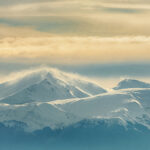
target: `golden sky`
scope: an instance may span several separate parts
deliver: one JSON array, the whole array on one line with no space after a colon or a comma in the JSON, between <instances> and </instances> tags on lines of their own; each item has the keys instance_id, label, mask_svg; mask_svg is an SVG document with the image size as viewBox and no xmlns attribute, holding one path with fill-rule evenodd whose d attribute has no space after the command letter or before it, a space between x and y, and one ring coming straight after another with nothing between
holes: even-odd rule
<instances>
[{"instance_id":1,"label":"golden sky","mask_svg":"<svg viewBox=\"0 0 150 150\"><path fill-rule=\"evenodd\" d=\"M14 0L5 0L7 1L0 0L0 60L2 61L30 63L31 62L45 63L68 64L97 63L102 63L138 61L150 61L150 18L149 20L150 12L150 4L149 0L105 0L38 0L24 0L20 1Z\"/></svg>"}]
</instances>

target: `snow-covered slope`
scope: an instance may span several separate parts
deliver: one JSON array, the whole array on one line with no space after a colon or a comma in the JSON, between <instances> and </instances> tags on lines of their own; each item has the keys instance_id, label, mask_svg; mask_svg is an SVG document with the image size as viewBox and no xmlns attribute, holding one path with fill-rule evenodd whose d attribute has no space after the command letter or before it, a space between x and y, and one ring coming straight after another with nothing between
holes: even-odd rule
<instances>
[{"instance_id":1,"label":"snow-covered slope","mask_svg":"<svg viewBox=\"0 0 150 150\"><path fill-rule=\"evenodd\" d=\"M125 79L120 82L119 83L114 89L117 90L121 89L134 88L150 88L150 84L148 83L143 82L138 80L130 79Z\"/></svg>"},{"instance_id":2,"label":"snow-covered slope","mask_svg":"<svg viewBox=\"0 0 150 150\"><path fill-rule=\"evenodd\" d=\"M65 99L74 98L78 97L79 98L91 96L95 94L98 94L107 92L98 85L90 81L88 81L81 77L63 72L56 69L49 68L47 69L40 69L27 72L24 76L23 76L18 79L7 82L0 85L0 99L2 103L15 104L22 104L30 102L41 101L43 102L48 101L60 99Z\"/></svg>"},{"instance_id":3,"label":"snow-covered slope","mask_svg":"<svg viewBox=\"0 0 150 150\"><path fill-rule=\"evenodd\" d=\"M29 130L41 129L45 127L50 127L53 129L57 128L61 128L75 123L85 119L111 119L118 118L121 124L125 126L127 122L138 123L148 127L150 127L150 113L147 109L150 105L149 103L140 102L142 101L139 97L137 100L134 94L137 92L130 93L128 90L123 92L117 91L119 92L102 94L96 96L85 98L80 98L64 100L59 100L48 102L38 102L19 105L0 104L0 122L2 122L14 120L18 121L23 122L29 126ZM143 102L145 100L143 96ZM150 94L150 89L149 92Z\"/></svg>"}]
</instances>

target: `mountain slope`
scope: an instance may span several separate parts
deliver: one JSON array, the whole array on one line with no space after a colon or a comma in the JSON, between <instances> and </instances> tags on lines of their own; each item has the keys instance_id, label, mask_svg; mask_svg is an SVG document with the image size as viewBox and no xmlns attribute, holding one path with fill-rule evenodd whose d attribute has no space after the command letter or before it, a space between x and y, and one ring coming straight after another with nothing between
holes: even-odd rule
<instances>
[{"instance_id":1,"label":"mountain slope","mask_svg":"<svg viewBox=\"0 0 150 150\"><path fill-rule=\"evenodd\" d=\"M31 133L26 132L20 127L6 127L4 124L0 123L0 149L5 150L41 150L45 149L64 150L94 150L113 150L111 149L120 150L134 150L132 149L141 150L148 150L150 146L149 140L150 138L150 130L139 124L134 124L130 123L125 127L119 124L116 118L111 120L107 119L101 120L94 119L92 120L83 120L77 123L62 129L53 130L47 127L41 130L37 130ZM21 122L16 122L17 125L20 126Z\"/></svg>"},{"instance_id":2,"label":"mountain slope","mask_svg":"<svg viewBox=\"0 0 150 150\"><path fill-rule=\"evenodd\" d=\"M96 96L85 98L80 98L64 100L59 100L47 102L37 102L18 105L0 104L0 122L15 120L27 124L29 130L33 131L34 130L41 129L45 127L49 127L53 129L62 128L70 125L85 119L89 119L90 120L95 118L98 119L103 119L110 118L108 119L118 118L123 126L127 126L127 122L137 123L136 122L145 126L150 127L150 122L147 120L150 120L150 112L147 111L147 107L150 107L150 105L145 105L131 93L127 92L120 92L101 94Z\"/></svg>"}]
</instances>

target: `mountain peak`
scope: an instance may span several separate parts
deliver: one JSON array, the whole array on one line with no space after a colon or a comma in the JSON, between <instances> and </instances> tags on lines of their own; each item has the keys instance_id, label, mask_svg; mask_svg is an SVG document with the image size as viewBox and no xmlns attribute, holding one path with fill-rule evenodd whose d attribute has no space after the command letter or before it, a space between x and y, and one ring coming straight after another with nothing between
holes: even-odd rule
<instances>
[{"instance_id":1,"label":"mountain peak","mask_svg":"<svg viewBox=\"0 0 150 150\"><path fill-rule=\"evenodd\" d=\"M125 79L121 81L120 81L118 85L113 89L117 90L121 89L134 88L150 88L150 84L149 83L145 83L145 82L134 79Z\"/></svg>"},{"instance_id":2,"label":"mountain peak","mask_svg":"<svg viewBox=\"0 0 150 150\"><path fill-rule=\"evenodd\" d=\"M73 98L79 98L91 96L96 94L105 93L106 91L94 82L86 80L82 77L79 77L75 75L67 73L64 72L56 69L50 68L42 68L44 69L40 69L31 71L31 70L26 72L20 77L14 81L8 82L4 85L6 86L1 85L0 88L0 102L10 104L20 104L36 102L36 101L41 102L46 102L54 100L58 100Z\"/></svg>"}]
</instances>

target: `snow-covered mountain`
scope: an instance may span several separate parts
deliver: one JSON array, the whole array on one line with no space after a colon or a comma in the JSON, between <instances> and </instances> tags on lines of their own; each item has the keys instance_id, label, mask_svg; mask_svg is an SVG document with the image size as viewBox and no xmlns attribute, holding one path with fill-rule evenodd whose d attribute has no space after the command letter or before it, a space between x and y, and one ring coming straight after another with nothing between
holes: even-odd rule
<instances>
[{"instance_id":1,"label":"snow-covered mountain","mask_svg":"<svg viewBox=\"0 0 150 150\"><path fill-rule=\"evenodd\" d=\"M86 119L88 120L97 119L117 119L122 126L126 126L129 122L133 124L136 123L140 124L146 127L150 128L150 104L149 100L150 94L150 88L145 86L140 87L136 84L141 85L141 81L135 80L129 81L125 80L118 84L122 87L111 92L107 92L102 88L93 82L84 79L84 78L71 74L66 73L55 69L43 69L26 73L24 76L18 79L1 84L0 89L0 95L1 99L0 108L0 122L5 124L7 126L14 124L14 121L23 123L28 131L33 131L47 127L54 129L64 128ZM136 83L134 84L131 87L131 83ZM142 83L142 84L149 85L146 83ZM129 85L126 84L129 82Z\"/></svg>"},{"instance_id":2,"label":"snow-covered mountain","mask_svg":"<svg viewBox=\"0 0 150 150\"><path fill-rule=\"evenodd\" d=\"M136 80L127 79L120 82L117 87L114 88L115 90L106 91L95 83L82 77L60 71L56 69L36 69L36 70L24 72L24 75L18 76L13 80L0 84L0 149L5 150L27 150L34 150L49 149L49 147L56 150L77 150L97 150L101 149L106 150L126 150L126 149L130 150L134 149L139 150L143 149L146 150L150 147L149 141L150 135L150 91L149 84Z\"/></svg>"},{"instance_id":3,"label":"snow-covered mountain","mask_svg":"<svg viewBox=\"0 0 150 150\"><path fill-rule=\"evenodd\" d=\"M107 91L105 90L95 83L87 80L83 78L76 75L70 74L60 71L56 69L48 68L44 68L46 69L39 69L27 72L23 76L11 81L0 84L0 101L1 103L14 104L21 104L40 101L44 102L53 100L64 99L74 98L78 97L79 98L91 96L97 94L104 93Z\"/></svg>"},{"instance_id":4,"label":"snow-covered mountain","mask_svg":"<svg viewBox=\"0 0 150 150\"><path fill-rule=\"evenodd\" d=\"M138 80L132 79L125 79L121 81L120 81L116 87L113 88L116 90L122 89L135 88L150 88L150 84L148 83L143 82Z\"/></svg>"}]
</instances>

